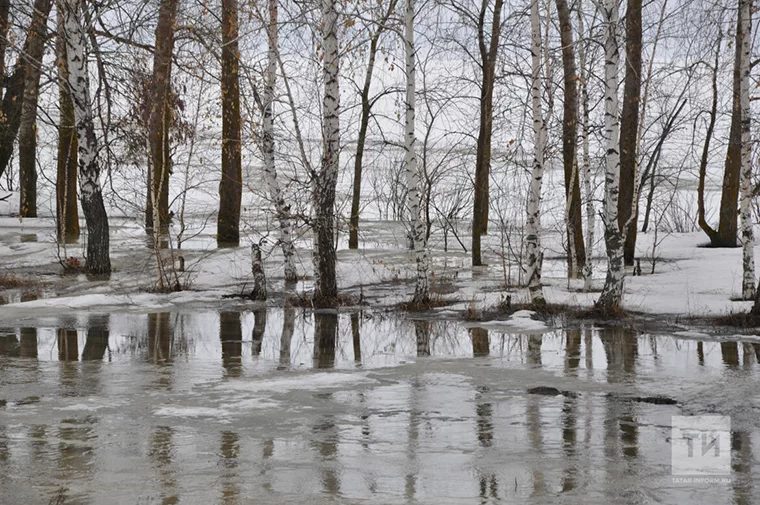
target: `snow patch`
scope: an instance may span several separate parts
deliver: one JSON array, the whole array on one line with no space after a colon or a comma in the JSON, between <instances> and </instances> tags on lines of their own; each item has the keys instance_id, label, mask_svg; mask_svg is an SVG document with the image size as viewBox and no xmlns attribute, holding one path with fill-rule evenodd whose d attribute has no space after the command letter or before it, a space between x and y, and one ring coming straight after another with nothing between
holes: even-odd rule
<instances>
[{"instance_id":1,"label":"snow patch","mask_svg":"<svg viewBox=\"0 0 760 505\"><path fill-rule=\"evenodd\" d=\"M228 416L228 411L219 408L197 407L175 407L164 407L157 409L154 413L156 416L171 417L202 418L209 417L224 419Z\"/></svg>"},{"instance_id":2,"label":"snow patch","mask_svg":"<svg viewBox=\"0 0 760 505\"><path fill-rule=\"evenodd\" d=\"M702 332L692 331L678 331L673 334L674 336L678 336L694 338L710 338L711 336L707 334Z\"/></svg>"},{"instance_id":3,"label":"snow patch","mask_svg":"<svg viewBox=\"0 0 760 505\"><path fill-rule=\"evenodd\" d=\"M350 373L324 373L306 373L286 378L278 379L247 381L229 382L219 387L220 389L252 392L261 391L284 392L298 390L313 390L343 387L349 385L356 385L366 383L377 383L376 379L369 379L366 374Z\"/></svg>"},{"instance_id":4,"label":"snow patch","mask_svg":"<svg viewBox=\"0 0 760 505\"><path fill-rule=\"evenodd\" d=\"M476 327L508 333L542 333L550 330L543 321L533 319L535 312L527 310L520 310L511 315L507 320L497 320L467 324L466 327Z\"/></svg>"}]
</instances>

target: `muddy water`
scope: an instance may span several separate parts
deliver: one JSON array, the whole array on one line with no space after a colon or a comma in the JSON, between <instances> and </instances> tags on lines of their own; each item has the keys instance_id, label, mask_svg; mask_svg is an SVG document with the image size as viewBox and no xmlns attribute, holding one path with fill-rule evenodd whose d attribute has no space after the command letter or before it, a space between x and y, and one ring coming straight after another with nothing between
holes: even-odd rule
<instances>
[{"instance_id":1,"label":"muddy water","mask_svg":"<svg viewBox=\"0 0 760 505\"><path fill-rule=\"evenodd\" d=\"M476 503L753 503L760 466L760 344L750 341L700 341L692 338L638 334L619 329L580 328L535 335L508 335L448 322L407 321L376 314L313 314L292 310L273 310L237 313L78 314L38 320L26 327L0 329L0 426L0 504L89 504ZM731 474L721 482L708 484L674 482L671 473L671 416L731 415ZM653 397L673 399L677 404L649 403Z\"/></svg>"}]
</instances>

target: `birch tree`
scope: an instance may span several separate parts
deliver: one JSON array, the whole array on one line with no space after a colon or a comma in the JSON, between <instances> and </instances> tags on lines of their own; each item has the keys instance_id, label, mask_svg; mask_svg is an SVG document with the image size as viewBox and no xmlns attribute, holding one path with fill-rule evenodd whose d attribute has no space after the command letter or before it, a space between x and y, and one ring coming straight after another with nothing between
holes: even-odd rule
<instances>
[{"instance_id":1,"label":"birch tree","mask_svg":"<svg viewBox=\"0 0 760 505\"><path fill-rule=\"evenodd\" d=\"M65 39L63 35L64 31L64 16L59 4L57 17L58 29L58 35L56 39L56 51L58 78L59 101L58 150L56 188L56 204L57 238L60 242L66 243L78 240L80 233L77 198L77 135L75 127L75 118L74 107L68 82L68 65Z\"/></svg>"},{"instance_id":2,"label":"birch tree","mask_svg":"<svg viewBox=\"0 0 760 505\"><path fill-rule=\"evenodd\" d=\"M242 188L240 95L239 81L238 18L238 0L221 0L222 12L221 20L222 28L221 77L222 111L222 145L221 178L219 186L219 209L217 217L217 244L238 245L240 240L240 219Z\"/></svg>"},{"instance_id":3,"label":"birch tree","mask_svg":"<svg viewBox=\"0 0 760 505\"><path fill-rule=\"evenodd\" d=\"M740 66L741 146L741 194L740 205L741 231L743 251L743 269L742 298L746 300L755 299L754 239L752 211L752 190L751 186L752 170L751 117L750 98L749 94L750 80L751 22L752 0L739 0L739 30L741 34L741 45L736 49L741 51L740 58Z\"/></svg>"},{"instance_id":4,"label":"birch tree","mask_svg":"<svg viewBox=\"0 0 760 505\"><path fill-rule=\"evenodd\" d=\"M534 147L534 158L527 207L526 232L527 271L528 287L532 304L536 306L546 305L541 281L543 253L541 249L540 234L540 216L541 192L544 167L544 158L547 139L546 123L542 112L541 99L541 39L538 0L531 0L531 46L532 68L531 91Z\"/></svg>"},{"instance_id":5,"label":"birch tree","mask_svg":"<svg viewBox=\"0 0 760 505\"><path fill-rule=\"evenodd\" d=\"M605 166L605 189L603 218L605 243L608 263L605 285L595 306L607 309L616 309L620 307L622 300L625 274L623 254L623 237L618 222L618 202L620 182L619 123L618 78L619 50L617 33L619 20L617 0L604 0L601 10L605 24L605 38L604 42L605 54L604 88L605 116L603 136L606 145Z\"/></svg>"},{"instance_id":6,"label":"birch tree","mask_svg":"<svg viewBox=\"0 0 760 505\"><path fill-rule=\"evenodd\" d=\"M589 115L588 72L586 56L586 47L584 27L582 0L578 0L577 8L578 12L578 23L579 39L578 50L580 73L579 85L580 101L582 109L581 114L581 139L582 153L581 170L583 174L584 190L586 201L586 242L585 246L586 260L583 270L584 286L585 291L591 291L593 276L593 256L595 237L596 215L593 198L592 177L590 158L589 131Z\"/></svg>"},{"instance_id":7,"label":"birch tree","mask_svg":"<svg viewBox=\"0 0 760 505\"><path fill-rule=\"evenodd\" d=\"M336 259L334 232L336 189L339 169L340 125L339 117L340 107L339 67L338 18L336 0L322 0L322 37L324 90L322 108L322 129L323 149L320 171L313 175L314 241L313 251L315 264L314 273L315 280L314 299L315 304L333 304L337 296Z\"/></svg>"},{"instance_id":8,"label":"birch tree","mask_svg":"<svg viewBox=\"0 0 760 505\"><path fill-rule=\"evenodd\" d=\"M415 257L417 275L416 279L415 292L412 305L423 306L429 302L429 285L428 281L429 259L427 249L425 224L421 218L420 176L417 164L416 147L415 117L416 97L416 61L414 31L415 5L414 0L406 0L404 40L405 51L406 87L405 102L406 107L405 116L405 165L407 188L407 208L410 220L413 249Z\"/></svg>"},{"instance_id":9,"label":"birch tree","mask_svg":"<svg viewBox=\"0 0 760 505\"><path fill-rule=\"evenodd\" d=\"M86 268L90 274L109 274L111 270L109 247L109 225L103 201L99 178L100 174L99 153L93 118L86 53L87 43L87 35L83 25L83 0L62 0L61 6L64 19L64 32L69 73L67 77L73 103L79 155L79 182L81 203L88 230Z\"/></svg>"},{"instance_id":10,"label":"birch tree","mask_svg":"<svg viewBox=\"0 0 760 505\"><path fill-rule=\"evenodd\" d=\"M263 159L263 164L269 195L274 204L277 218L279 222L280 230L279 242L284 258L284 274L286 282L294 282L298 280L295 264L295 250L292 237L292 227L290 213L290 208L286 203L277 175L275 163L274 114L274 104L278 59L278 0L268 0L268 18L265 22L268 42L268 50L267 67L262 95L262 140L261 144Z\"/></svg>"}]
</instances>

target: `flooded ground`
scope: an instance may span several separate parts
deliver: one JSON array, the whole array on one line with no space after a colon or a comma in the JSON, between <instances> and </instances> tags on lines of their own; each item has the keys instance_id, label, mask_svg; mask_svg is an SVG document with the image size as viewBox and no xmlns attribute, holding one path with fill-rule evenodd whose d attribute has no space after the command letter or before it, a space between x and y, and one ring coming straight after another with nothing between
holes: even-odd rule
<instances>
[{"instance_id":1,"label":"flooded ground","mask_svg":"<svg viewBox=\"0 0 760 505\"><path fill-rule=\"evenodd\" d=\"M75 312L24 321L24 326L0 328L0 441L0 504L137 504L428 503L432 504L541 503L753 503L760 451L760 342L739 340L701 341L698 337L640 334L621 329L588 327L530 335L505 334L451 322L410 321L377 313L313 313L292 309L273 309L250 312L169 312L149 314L96 314ZM675 483L671 474L671 417L681 415L730 415L731 474L716 484Z\"/></svg>"}]
</instances>

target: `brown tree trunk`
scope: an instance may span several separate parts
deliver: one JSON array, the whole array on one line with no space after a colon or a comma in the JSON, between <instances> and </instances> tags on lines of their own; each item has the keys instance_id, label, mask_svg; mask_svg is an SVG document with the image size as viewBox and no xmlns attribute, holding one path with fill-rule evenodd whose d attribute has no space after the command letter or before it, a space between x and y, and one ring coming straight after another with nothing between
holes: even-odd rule
<instances>
[{"instance_id":1,"label":"brown tree trunk","mask_svg":"<svg viewBox=\"0 0 760 505\"><path fill-rule=\"evenodd\" d=\"M699 171L698 194L698 222L700 227L709 237L711 244L715 244L718 240L718 233L707 222L705 216L705 210L704 195L706 174L709 157L710 145L714 130L717 115L718 93L717 77L718 75L721 43L722 39L722 31L717 39L712 79L712 100L708 126L701 156Z\"/></svg>"},{"instance_id":2,"label":"brown tree trunk","mask_svg":"<svg viewBox=\"0 0 760 505\"><path fill-rule=\"evenodd\" d=\"M158 228L159 232L167 231L169 224L169 179L171 171L171 163L169 145L169 131L172 117L171 102L171 66L174 41L175 21L178 0L164 0L160 3L158 20L156 31L150 106L149 128L150 160L148 201L146 207L146 223L148 228ZM154 201L159 206L156 213L153 208ZM154 214L158 219L159 223L155 223Z\"/></svg>"},{"instance_id":3,"label":"brown tree trunk","mask_svg":"<svg viewBox=\"0 0 760 505\"><path fill-rule=\"evenodd\" d=\"M562 50L564 93L563 126L563 164L566 202L569 202L567 225L568 247L568 277L577 277L585 266L586 256L582 224L582 207L577 156L578 97L576 84L577 80L572 26L570 18L570 12L566 0L556 0L559 21Z\"/></svg>"},{"instance_id":4,"label":"brown tree trunk","mask_svg":"<svg viewBox=\"0 0 760 505\"><path fill-rule=\"evenodd\" d=\"M7 46L7 36L9 29L9 24L10 0L0 0L0 99L2 98L5 85L5 54Z\"/></svg>"},{"instance_id":5,"label":"brown tree trunk","mask_svg":"<svg viewBox=\"0 0 760 505\"><path fill-rule=\"evenodd\" d=\"M7 85L0 113L0 177L5 172L12 156L15 140L21 124L23 105L26 101L24 90L30 65L34 65L39 73L39 64L42 60L44 49L45 28L53 0L35 0L32 18L26 40L22 49L22 53L17 61L12 74L6 81Z\"/></svg>"},{"instance_id":6,"label":"brown tree trunk","mask_svg":"<svg viewBox=\"0 0 760 505\"><path fill-rule=\"evenodd\" d=\"M477 142L475 176L472 234L472 266L482 265L481 236L487 233L488 219L490 166L491 158L491 144L493 120L493 95L495 75L496 60L500 35L501 10L503 5L503 0L495 0L489 46L486 46L485 33L485 16L487 12L487 0L482 1L478 25L478 38L482 69L482 78L479 133Z\"/></svg>"},{"instance_id":7,"label":"brown tree trunk","mask_svg":"<svg viewBox=\"0 0 760 505\"><path fill-rule=\"evenodd\" d=\"M68 68L66 46L63 34L63 15L58 15L58 35L56 39L56 49L59 80L59 132L56 189L56 205L57 237L58 241L67 243L78 240L80 233L77 197L77 167L78 159L77 152L78 146L75 125L74 106L67 82L68 78Z\"/></svg>"},{"instance_id":8,"label":"brown tree trunk","mask_svg":"<svg viewBox=\"0 0 760 505\"><path fill-rule=\"evenodd\" d=\"M30 29L34 31L34 36L30 38L27 55L23 99L20 119L18 140L19 146L19 177L20 201L19 216L32 218L37 217L37 175L36 171L37 135L36 123L41 73L48 19L52 4L52 0L45 0L39 5L35 4L35 11Z\"/></svg>"},{"instance_id":9,"label":"brown tree trunk","mask_svg":"<svg viewBox=\"0 0 760 505\"><path fill-rule=\"evenodd\" d=\"M732 116L729 137L729 143L726 157L719 218L718 235L710 244L715 247L736 247L738 230L737 223L737 206L740 181L741 159L741 141L740 62L742 33L741 28L741 10L737 16L737 23L735 47L735 57L733 77Z\"/></svg>"},{"instance_id":10,"label":"brown tree trunk","mask_svg":"<svg viewBox=\"0 0 760 505\"><path fill-rule=\"evenodd\" d=\"M363 156L372 104L369 95L378 47L379 38L385 29L387 21L394 10L397 0L391 0L388 10L378 25L377 30L371 38L365 80L361 93L361 113L360 126L357 141L357 148L354 169L352 204L349 227L349 249L358 249L358 236L361 188L363 165Z\"/></svg>"},{"instance_id":11,"label":"brown tree trunk","mask_svg":"<svg viewBox=\"0 0 760 505\"><path fill-rule=\"evenodd\" d=\"M238 245L240 240L239 228L242 192L241 151L241 126L240 111L238 35L238 0L222 0L222 74L221 81L222 103L222 171L219 189L220 200L217 225L217 244Z\"/></svg>"},{"instance_id":12,"label":"brown tree trunk","mask_svg":"<svg viewBox=\"0 0 760 505\"><path fill-rule=\"evenodd\" d=\"M633 265L634 259L637 228L638 210L634 209L637 163L636 159L641 88L642 48L642 0L628 0L626 18L626 56L623 107L621 117L620 142L620 190L618 204L618 221L621 232L625 235L624 250L624 263L628 266Z\"/></svg>"}]
</instances>

